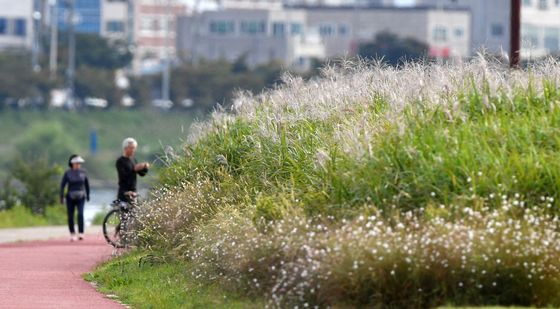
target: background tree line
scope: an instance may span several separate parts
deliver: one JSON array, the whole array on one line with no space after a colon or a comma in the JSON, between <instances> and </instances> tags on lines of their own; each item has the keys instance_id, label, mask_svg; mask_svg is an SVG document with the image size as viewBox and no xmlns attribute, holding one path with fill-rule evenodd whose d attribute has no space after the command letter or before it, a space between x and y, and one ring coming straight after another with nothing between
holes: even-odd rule
<instances>
[{"instance_id":1,"label":"background tree line","mask_svg":"<svg viewBox=\"0 0 560 309\"><path fill-rule=\"evenodd\" d=\"M202 61L195 64L184 62L175 64L172 71L171 100L177 103L189 98L193 103L193 108L203 112L211 110L217 103L223 104L229 101L235 90L242 89L257 92L270 87L280 82L280 78L287 68L280 63L271 63L255 67L247 67L244 56L232 63L225 61ZM107 99L110 107L117 108L122 98L126 93L135 99L137 108L147 107L152 100L160 96L161 74L137 76L130 76L130 87L126 91L118 88L115 82L115 70L127 68L131 63L133 57L124 42L107 40L96 35L80 34L77 37L75 95L81 99L91 97ZM48 70L33 73L29 53L19 50L0 52L0 108L8 106L16 107L29 106L40 108L48 106L51 89L64 89L67 64L67 39L62 35L59 46L58 71L54 77L50 76ZM361 42L357 55L367 59L380 58L392 65L396 65L404 59L411 60L423 58L427 52L427 45L411 39L402 39L389 33L382 33L370 42ZM309 78L318 74L317 68L313 67L309 72L301 73L291 72ZM40 61L43 68L47 67L48 60L45 56ZM327 61L316 61L318 67Z\"/></svg>"}]
</instances>

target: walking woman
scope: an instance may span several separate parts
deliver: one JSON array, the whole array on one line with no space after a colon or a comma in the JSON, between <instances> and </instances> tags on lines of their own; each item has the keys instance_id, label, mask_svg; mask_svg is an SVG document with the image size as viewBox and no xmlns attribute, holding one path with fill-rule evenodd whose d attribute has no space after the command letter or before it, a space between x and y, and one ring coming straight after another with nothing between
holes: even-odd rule
<instances>
[{"instance_id":1,"label":"walking woman","mask_svg":"<svg viewBox=\"0 0 560 309\"><path fill-rule=\"evenodd\" d=\"M78 240L84 240L84 210L85 200L89 201L90 195L89 181L85 170L81 169L81 165L85 162L83 158L75 154L69 157L68 164L70 168L66 171L61 181L60 198L61 205L64 203L64 197L66 197L66 201L68 221L68 225L71 236L71 241L76 241L76 236L74 222L74 216L76 207L78 211L78 229L79 233ZM66 185L68 188L66 195L64 193Z\"/></svg>"}]
</instances>

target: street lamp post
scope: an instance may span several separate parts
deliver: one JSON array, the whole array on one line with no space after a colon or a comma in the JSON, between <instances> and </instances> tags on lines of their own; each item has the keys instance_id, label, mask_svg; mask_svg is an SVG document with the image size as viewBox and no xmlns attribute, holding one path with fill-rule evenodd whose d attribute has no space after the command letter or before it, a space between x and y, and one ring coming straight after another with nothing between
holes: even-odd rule
<instances>
[{"instance_id":1,"label":"street lamp post","mask_svg":"<svg viewBox=\"0 0 560 309\"><path fill-rule=\"evenodd\" d=\"M520 35L521 21L521 0L511 0L511 16L510 39L510 68L519 68L520 61L521 39Z\"/></svg>"}]
</instances>

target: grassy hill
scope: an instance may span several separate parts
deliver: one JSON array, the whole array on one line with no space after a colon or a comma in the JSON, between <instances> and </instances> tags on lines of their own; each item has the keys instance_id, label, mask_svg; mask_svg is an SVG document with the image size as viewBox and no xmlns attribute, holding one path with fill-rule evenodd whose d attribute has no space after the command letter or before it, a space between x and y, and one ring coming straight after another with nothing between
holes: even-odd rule
<instances>
[{"instance_id":1,"label":"grassy hill","mask_svg":"<svg viewBox=\"0 0 560 309\"><path fill-rule=\"evenodd\" d=\"M154 110L99 111L71 112L58 110L36 111L25 110L21 111L4 110L0 112L0 164L3 168L0 177L5 174L6 169L15 156L21 156L16 147L19 142L31 134L31 140L38 131L56 127L55 133L63 135L71 151L85 155L88 162L86 166L93 178L99 182L114 181L114 161L119 154L122 140L126 137L131 136L137 138L140 144L138 155L139 159L155 162L158 155L163 154L165 146L171 146L177 149L183 144L187 136L191 124L195 118L199 116L183 112L165 112ZM94 155L90 153L90 135L92 131L96 131L98 138L98 153ZM65 154L55 160L65 167L65 159L71 153ZM44 141L44 153L49 152L51 146L48 141Z\"/></svg>"},{"instance_id":2,"label":"grassy hill","mask_svg":"<svg viewBox=\"0 0 560 309\"><path fill-rule=\"evenodd\" d=\"M326 307L427 308L450 305L560 306L560 232L558 202L560 191L560 109L560 64L551 61L539 64L524 71L510 71L506 66L477 59L467 63L443 66L412 64L399 69L363 64L325 70L323 79L307 82L294 78L280 88L258 96L238 97L231 112L215 114L210 120L195 127L188 144L186 154L160 173L161 188L139 213L138 246L144 253L162 257L162 263L180 265L174 272L185 272L202 287L218 286L229 293L256 299L263 297L271 307Z\"/></svg>"}]
</instances>

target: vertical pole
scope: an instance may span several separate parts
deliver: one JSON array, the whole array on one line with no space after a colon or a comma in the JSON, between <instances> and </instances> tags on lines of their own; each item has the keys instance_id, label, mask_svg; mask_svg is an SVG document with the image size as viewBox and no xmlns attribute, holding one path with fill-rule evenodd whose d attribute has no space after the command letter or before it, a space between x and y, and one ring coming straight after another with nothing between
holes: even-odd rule
<instances>
[{"instance_id":1,"label":"vertical pole","mask_svg":"<svg viewBox=\"0 0 560 309\"><path fill-rule=\"evenodd\" d=\"M521 5L521 0L511 0L511 12L510 43L510 68L519 68L520 61L521 39Z\"/></svg>"},{"instance_id":2,"label":"vertical pole","mask_svg":"<svg viewBox=\"0 0 560 309\"><path fill-rule=\"evenodd\" d=\"M164 60L164 64L162 80L162 99L169 102L170 96L170 46L169 48L170 42L170 37L171 31L170 33L171 17L171 0L166 0L166 23L165 28L166 34L165 32L164 55L165 53Z\"/></svg>"},{"instance_id":3,"label":"vertical pole","mask_svg":"<svg viewBox=\"0 0 560 309\"><path fill-rule=\"evenodd\" d=\"M33 26L33 32L32 55L32 67L33 71L38 72L41 70L39 63L40 43L40 37L41 35L40 30L40 26L42 15L40 1L36 0L33 3L33 12L32 16Z\"/></svg>"},{"instance_id":4,"label":"vertical pole","mask_svg":"<svg viewBox=\"0 0 560 309\"><path fill-rule=\"evenodd\" d=\"M50 4L52 13L51 18L51 27L50 50L50 54L49 65L51 79L56 77L57 69L58 47L58 5L57 0L52 0Z\"/></svg>"},{"instance_id":5,"label":"vertical pole","mask_svg":"<svg viewBox=\"0 0 560 309\"><path fill-rule=\"evenodd\" d=\"M128 51L134 54L134 33L135 29L133 28L135 27L134 20L135 18L134 13L135 15L134 8L134 0L127 0L127 43ZM133 60L130 65L130 70L132 71L134 60Z\"/></svg>"},{"instance_id":6,"label":"vertical pole","mask_svg":"<svg viewBox=\"0 0 560 309\"><path fill-rule=\"evenodd\" d=\"M67 101L68 107L74 107L74 89L75 67L75 53L76 49L75 32L75 0L68 0L68 29L69 43L68 60L67 79L68 103Z\"/></svg>"}]
</instances>

